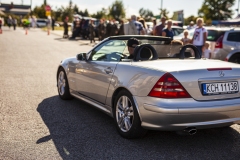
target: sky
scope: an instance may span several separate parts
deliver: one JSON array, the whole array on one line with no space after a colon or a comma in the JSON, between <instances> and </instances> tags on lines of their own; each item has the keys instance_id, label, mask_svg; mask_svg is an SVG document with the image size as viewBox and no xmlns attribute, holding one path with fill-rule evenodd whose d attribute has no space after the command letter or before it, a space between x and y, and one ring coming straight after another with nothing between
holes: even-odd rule
<instances>
[{"instance_id":1,"label":"sky","mask_svg":"<svg viewBox=\"0 0 240 160\"><path fill-rule=\"evenodd\" d=\"M204 0L162 0L163 4L163 8L165 8L170 12L169 16L172 16L174 11L184 10L184 17L187 17L191 15L197 16L198 9L201 8L202 4ZM158 15L160 13L159 8L161 8L161 0L122 0L124 5L126 9L126 15L128 19L133 14L137 15L140 8L148 9L152 11L154 15ZM115 0L72 0L73 4L77 4L80 10L83 10L88 9L89 13L91 14L95 13L100 10L101 10L101 8L110 6ZM70 0L47 0L48 4L54 9L63 5L64 6L68 5L69 1ZM12 2L16 4L21 4L22 2L23 1L23 4L30 5L31 1L31 0L0 0L1 3L10 3ZM32 9L36 6L40 6L43 2L43 0L32 0ZM238 7L238 0L236 0L235 5L231 7L234 9L234 15L233 18L237 16L237 12L235 11Z\"/></svg>"}]
</instances>

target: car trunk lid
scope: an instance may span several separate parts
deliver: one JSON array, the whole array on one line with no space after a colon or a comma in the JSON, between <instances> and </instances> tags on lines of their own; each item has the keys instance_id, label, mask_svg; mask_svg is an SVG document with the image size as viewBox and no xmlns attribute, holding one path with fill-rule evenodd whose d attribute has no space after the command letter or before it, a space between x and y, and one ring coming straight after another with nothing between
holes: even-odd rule
<instances>
[{"instance_id":1,"label":"car trunk lid","mask_svg":"<svg viewBox=\"0 0 240 160\"><path fill-rule=\"evenodd\" d=\"M237 98L240 96L239 92L240 76L240 66L232 63L215 60L160 60L162 61L141 62L133 63L133 65L140 65L149 68L164 71L162 72L167 72L173 75L182 85L190 95L194 99L199 101L214 100L220 100L224 99Z\"/></svg>"}]
</instances>

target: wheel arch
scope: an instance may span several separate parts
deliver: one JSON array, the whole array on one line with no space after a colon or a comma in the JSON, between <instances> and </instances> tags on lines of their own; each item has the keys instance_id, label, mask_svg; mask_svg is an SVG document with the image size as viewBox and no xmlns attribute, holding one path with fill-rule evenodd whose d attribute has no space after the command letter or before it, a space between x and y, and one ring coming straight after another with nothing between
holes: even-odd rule
<instances>
[{"instance_id":1,"label":"wheel arch","mask_svg":"<svg viewBox=\"0 0 240 160\"><path fill-rule=\"evenodd\" d=\"M134 103L138 112L138 114L140 118L141 122L142 120L139 109L138 105L135 98L134 98L132 93L131 92L131 91L126 88L122 86L120 87L118 87L114 92L112 96L111 103L111 107L112 111L113 111L114 103L117 96L120 91L125 90L129 92L132 96ZM111 113L113 114L115 113Z\"/></svg>"},{"instance_id":2,"label":"wheel arch","mask_svg":"<svg viewBox=\"0 0 240 160\"><path fill-rule=\"evenodd\" d=\"M239 54L240 56L240 49L236 50L234 50L227 55L226 60L228 61L235 55Z\"/></svg>"},{"instance_id":3,"label":"wheel arch","mask_svg":"<svg viewBox=\"0 0 240 160\"><path fill-rule=\"evenodd\" d=\"M63 69L65 71L64 67L60 65L61 66L58 66L56 77L57 80L58 78L58 74L60 69Z\"/></svg>"},{"instance_id":4,"label":"wheel arch","mask_svg":"<svg viewBox=\"0 0 240 160\"><path fill-rule=\"evenodd\" d=\"M60 69L63 69L67 77L68 80L67 72L65 67L61 65L59 65L57 71L56 75L56 79L58 79L58 73Z\"/></svg>"}]
</instances>

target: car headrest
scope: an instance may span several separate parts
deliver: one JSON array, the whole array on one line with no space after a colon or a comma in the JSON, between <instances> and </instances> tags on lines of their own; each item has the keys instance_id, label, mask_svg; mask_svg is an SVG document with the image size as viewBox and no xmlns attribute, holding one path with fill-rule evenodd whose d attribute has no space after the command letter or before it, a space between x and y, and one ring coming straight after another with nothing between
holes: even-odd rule
<instances>
[{"instance_id":1,"label":"car headrest","mask_svg":"<svg viewBox=\"0 0 240 160\"><path fill-rule=\"evenodd\" d=\"M195 59L201 59L199 50L198 50L196 46L189 44L184 46L183 46L181 50L180 51L180 55L179 53L180 57L178 58L183 59L185 58L185 53L186 49L190 48L191 49L194 51L195 55Z\"/></svg>"},{"instance_id":2,"label":"car headrest","mask_svg":"<svg viewBox=\"0 0 240 160\"><path fill-rule=\"evenodd\" d=\"M149 44L143 44L136 46L136 47L134 51L134 60L137 61L155 60L158 59L158 55L155 49Z\"/></svg>"}]
</instances>

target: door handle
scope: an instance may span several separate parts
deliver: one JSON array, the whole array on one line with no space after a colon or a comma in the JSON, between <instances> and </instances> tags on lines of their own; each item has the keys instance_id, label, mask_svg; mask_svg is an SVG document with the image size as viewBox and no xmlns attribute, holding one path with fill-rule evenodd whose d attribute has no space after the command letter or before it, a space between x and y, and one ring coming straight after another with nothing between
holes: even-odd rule
<instances>
[{"instance_id":1,"label":"door handle","mask_svg":"<svg viewBox=\"0 0 240 160\"><path fill-rule=\"evenodd\" d=\"M108 74L113 73L113 70L109 67L107 68L105 68L104 71Z\"/></svg>"}]
</instances>

